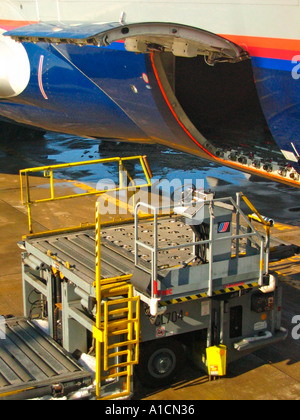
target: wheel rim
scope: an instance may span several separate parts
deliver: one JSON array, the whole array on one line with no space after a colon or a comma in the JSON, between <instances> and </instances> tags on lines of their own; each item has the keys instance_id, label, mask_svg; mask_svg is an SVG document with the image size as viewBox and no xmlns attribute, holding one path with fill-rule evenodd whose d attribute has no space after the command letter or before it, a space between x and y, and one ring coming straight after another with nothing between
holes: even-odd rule
<instances>
[{"instance_id":1,"label":"wheel rim","mask_svg":"<svg viewBox=\"0 0 300 420\"><path fill-rule=\"evenodd\" d=\"M148 365L148 369L151 375L156 378L165 378L169 376L173 372L176 365L176 358L175 354L172 350L168 349L160 349L153 353L149 360Z\"/></svg>"}]
</instances>

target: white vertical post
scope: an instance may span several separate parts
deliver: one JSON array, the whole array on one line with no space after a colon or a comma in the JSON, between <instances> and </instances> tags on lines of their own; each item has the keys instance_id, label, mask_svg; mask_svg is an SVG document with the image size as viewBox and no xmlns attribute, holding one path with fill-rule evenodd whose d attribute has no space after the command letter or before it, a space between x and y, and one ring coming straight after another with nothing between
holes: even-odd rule
<instances>
[{"instance_id":1,"label":"white vertical post","mask_svg":"<svg viewBox=\"0 0 300 420\"><path fill-rule=\"evenodd\" d=\"M4 316L0 316L0 340L5 340L6 338L6 322Z\"/></svg>"},{"instance_id":2,"label":"white vertical post","mask_svg":"<svg viewBox=\"0 0 300 420\"><path fill-rule=\"evenodd\" d=\"M210 234L209 241L210 239L209 250L209 281L208 292L208 296L211 297L213 296L213 235L214 221L213 202L212 200L209 207L210 213Z\"/></svg>"}]
</instances>

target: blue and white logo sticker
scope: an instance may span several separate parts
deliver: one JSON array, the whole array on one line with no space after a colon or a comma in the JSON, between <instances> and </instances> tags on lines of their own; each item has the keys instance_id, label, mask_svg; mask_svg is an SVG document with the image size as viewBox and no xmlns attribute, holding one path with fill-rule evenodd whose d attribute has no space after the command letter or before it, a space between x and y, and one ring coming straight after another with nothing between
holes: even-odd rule
<instances>
[{"instance_id":1,"label":"blue and white logo sticker","mask_svg":"<svg viewBox=\"0 0 300 420\"><path fill-rule=\"evenodd\" d=\"M230 232L231 224L230 222L220 222L218 225L218 233L226 233Z\"/></svg>"}]
</instances>

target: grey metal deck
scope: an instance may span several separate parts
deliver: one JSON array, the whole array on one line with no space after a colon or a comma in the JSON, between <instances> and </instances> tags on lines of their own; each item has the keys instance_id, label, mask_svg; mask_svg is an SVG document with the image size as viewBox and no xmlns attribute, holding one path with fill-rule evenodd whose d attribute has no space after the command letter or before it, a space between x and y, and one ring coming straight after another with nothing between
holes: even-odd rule
<instances>
[{"instance_id":1,"label":"grey metal deck","mask_svg":"<svg viewBox=\"0 0 300 420\"><path fill-rule=\"evenodd\" d=\"M26 247L28 251L33 251L35 255L39 257L44 261L50 250L53 261L65 266L69 264L71 273L79 278L92 285L95 280L95 232L91 230L63 235L53 236L26 241ZM132 273L133 261L129 254L127 258L117 254L109 247L105 247L106 243L102 240L101 253L101 273L103 278L113 278L118 276Z\"/></svg>"},{"instance_id":2,"label":"grey metal deck","mask_svg":"<svg viewBox=\"0 0 300 420\"><path fill-rule=\"evenodd\" d=\"M78 365L74 359L69 355L56 343L36 326L32 323L24 318L13 318L7 320L1 328L2 333L0 341L0 400L11 399L25 399L38 397L51 394L53 393L52 385L61 384L65 390L75 390L84 385L89 385L91 382L91 374Z\"/></svg>"},{"instance_id":3,"label":"grey metal deck","mask_svg":"<svg viewBox=\"0 0 300 420\"><path fill-rule=\"evenodd\" d=\"M211 258L213 268L206 261L196 258L192 244L195 242L193 229L178 217L167 217L157 221L157 228L152 220L140 221L138 230L139 242L147 245L139 247L138 266L135 265L135 224L125 224L103 227L101 234L101 272L102 278L114 278L124 275L132 275L131 282L139 292L147 298L152 296L155 289L152 283L154 237L156 232L158 241L157 260L157 279L158 291L162 293L167 290L172 289L173 296L187 296L200 294L210 296L230 289L230 285L244 284L248 287L257 287L260 276L260 252L258 248L249 248L247 253L236 258L235 240L225 235L226 242L225 247L220 242L214 246L214 250L220 254ZM76 285L90 297L95 297L95 233L93 229L26 239L25 244L27 252L49 266L53 266L59 270L63 276ZM240 239L239 252L246 248L247 238ZM215 225L222 220L224 216L216 216ZM163 295L160 300L168 299Z\"/></svg>"},{"instance_id":4,"label":"grey metal deck","mask_svg":"<svg viewBox=\"0 0 300 420\"><path fill-rule=\"evenodd\" d=\"M26 247L28 251L33 253L44 261L49 251L58 263L65 265L69 263L73 274L90 284L95 281L95 234L94 230L87 230L78 232L38 238L26 240ZM113 278L122 275L132 274L135 267L134 262L134 225L130 224L124 224L119 226L109 227L102 231L101 244L101 274L103 278ZM159 240L161 244L179 245L192 241L192 230L183 223L174 219L167 219L159 223ZM175 266L186 260L191 254L192 250L189 248L182 248L182 249L164 252L159 255L160 266L169 267ZM146 243L153 244L153 222L147 221L140 224L142 240ZM141 258L145 267L150 268L151 257L149 252L146 249Z\"/></svg>"}]
</instances>

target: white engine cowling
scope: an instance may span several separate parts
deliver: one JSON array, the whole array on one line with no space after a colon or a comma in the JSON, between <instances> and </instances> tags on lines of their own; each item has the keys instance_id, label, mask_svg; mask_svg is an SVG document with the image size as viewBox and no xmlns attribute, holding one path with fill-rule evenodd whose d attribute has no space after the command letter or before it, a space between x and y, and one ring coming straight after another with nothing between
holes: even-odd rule
<instances>
[{"instance_id":1,"label":"white engine cowling","mask_svg":"<svg viewBox=\"0 0 300 420\"><path fill-rule=\"evenodd\" d=\"M3 36L4 31L0 31L0 98L11 98L19 95L27 88L30 78L30 64L28 56L24 46L8 37Z\"/></svg>"}]
</instances>

